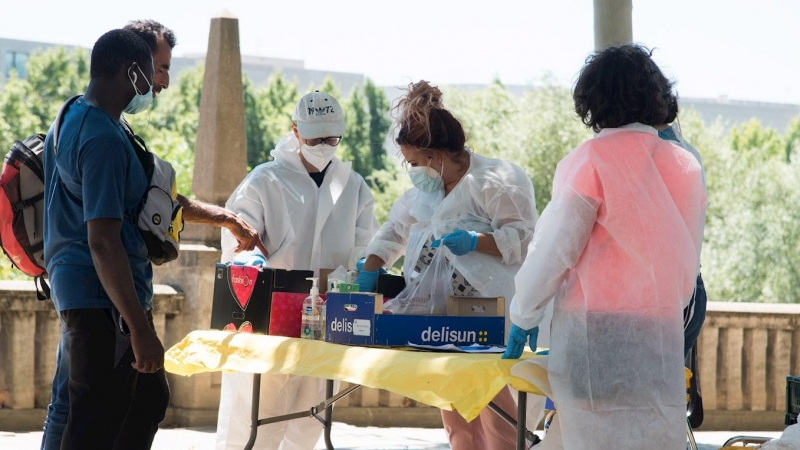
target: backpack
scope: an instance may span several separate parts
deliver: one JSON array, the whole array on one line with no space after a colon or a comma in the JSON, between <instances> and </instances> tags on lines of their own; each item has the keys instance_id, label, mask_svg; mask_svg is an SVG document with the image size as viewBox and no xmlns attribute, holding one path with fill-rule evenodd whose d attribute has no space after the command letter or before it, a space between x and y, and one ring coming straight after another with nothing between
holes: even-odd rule
<instances>
[{"instance_id":1,"label":"backpack","mask_svg":"<svg viewBox=\"0 0 800 450\"><path fill-rule=\"evenodd\" d=\"M22 141L16 141L7 155L0 176L0 246L15 267L35 279L38 300L50 299L50 290L45 280L47 275L43 257L44 180L43 155L45 134L34 134ZM177 259L179 251L180 235L184 225L181 205L177 200L177 188L175 172L171 165L148 151L142 139L135 135L129 125L123 119L122 124L147 177L148 185L134 214L124 218L136 224L145 242L152 263L158 265ZM57 152L57 139L64 112L79 96L73 96L61 107L56 118L54 130L54 152Z\"/></svg>"},{"instance_id":2,"label":"backpack","mask_svg":"<svg viewBox=\"0 0 800 450\"><path fill-rule=\"evenodd\" d=\"M42 159L45 136L41 134L34 134L22 141L17 140L7 155L0 176L0 246L15 267L27 275L33 277L37 288L37 299L44 300L50 297L49 287L45 281L46 273L43 255L44 173Z\"/></svg>"},{"instance_id":3,"label":"backpack","mask_svg":"<svg viewBox=\"0 0 800 450\"><path fill-rule=\"evenodd\" d=\"M153 264L160 265L175 260L179 256L180 240L180 234L184 229L183 209L177 198L177 186L176 173L171 165L148 150L143 140L138 136L134 134L129 124L123 119L122 124L140 162L144 169L148 184L135 214L127 218L137 224L140 232L148 249L149 258Z\"/></svg>"}]
</instances>

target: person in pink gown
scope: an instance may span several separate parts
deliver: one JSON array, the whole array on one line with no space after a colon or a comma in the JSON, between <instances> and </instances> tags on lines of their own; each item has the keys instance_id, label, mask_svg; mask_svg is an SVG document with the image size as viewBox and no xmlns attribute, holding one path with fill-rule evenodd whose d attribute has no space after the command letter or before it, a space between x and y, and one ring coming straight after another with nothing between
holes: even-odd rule
<instances>
[{"instance_id":1,"label":"person in pink gown","mask_svg":"<svg viewBox=\"0 0 800 450\"><path fill-rule=\"evenodd\" d=\"M526 341L535 349L539 324L548 303L554 301L549 358L519 365L537 364L547 368L543 379L533 379L553 400L557 409L556 418L543 442L536 449L685 449L685 402L682 310L691 299L698 270L706 203L701 167L694 155L671 142L660 139L654 126L674 121L678 106L671 85L643 46L629 45L608 48L590 57L581 72L573 93L576 113L597 135L578 146L557 165L551 201L542 214L525 260L515 279L516 291L511 304L512 327L505 358L518 358Z\"/></svg>"}]
</instances>

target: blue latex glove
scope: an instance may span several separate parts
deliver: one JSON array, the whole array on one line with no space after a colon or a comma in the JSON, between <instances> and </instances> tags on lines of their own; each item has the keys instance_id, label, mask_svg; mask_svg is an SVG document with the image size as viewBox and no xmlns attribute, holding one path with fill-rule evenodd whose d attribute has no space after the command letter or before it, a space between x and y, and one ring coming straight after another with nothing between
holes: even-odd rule
<instances>
[{"instance_id":1,"label":"blue latex glove","mask_svg":"<svg viewBox=\"0 0 800 450\"><path fill-rule=\"evenodd\" d=\"M366 259L367 258L361 258L356 264L356 271L361 272L365 263ZM386 274L388 273L386 269L382 267L378 270L380 274Z\"/></svg>"},{"instance_id":2,"label":"blue latex glove","mask_svg":"<svg viewBox=\"0 0 800 450\"><path fill-rule=\"evenodd\" d=\"M532 351L536 351L536 345L538 338L539 329L537 327L527 330L522 329L516 325L512 324L509 335L507 347L506 351L502 354L502 359L519 359L523 352L526 341L527 341Z\"/></svg>"},{"instance_id":3,"label":"blue latex glove","mask_svg":"<svg viewBox=\"0 0 800 450\"><path fill-rule=\"evenodd\" d=\"M378 276L381 273L378 271L372 271L360 270L356 282L359 286L359 291L364 292L373 292L376 288Z\"/></svg>"},{"instance_id":4,"label":"blue latex glove","mask_svg":"<svg viewBox=\"0 0 800 450\"><path fill-rule=\"evenodd\" d=\"M257 254L250 254L248 255L243 255L239 258L235 259L233 262L234 265L241 265L256 266L269 267L263 255Z\"/></svg>"},{"instance_id":5,"label":"blue latex glove","mask_svg":"<svg viewBox=\"0 0 800 450\"><path fill-rule=\"evenodd\" d=\"M478 243L478 237L477 233L473 231L458 230L456 231L444 236L440 239L433 242L431 246L433 248L437 248L442 244L449 248L454 255L461 256L475 250Z\"/></svg>"}]
</instances>

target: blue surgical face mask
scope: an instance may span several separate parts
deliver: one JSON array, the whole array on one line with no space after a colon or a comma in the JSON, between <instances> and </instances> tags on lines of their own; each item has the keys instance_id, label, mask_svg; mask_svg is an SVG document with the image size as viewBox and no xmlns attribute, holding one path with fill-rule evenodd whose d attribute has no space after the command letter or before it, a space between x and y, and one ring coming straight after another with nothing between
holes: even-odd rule
<instances>
[{"instance_id":1,"label":"blue surgical face mask","mask_svg":"<svg viewBox=\"0 0 800 450\"><path fill-rule=\"evenodd\" d=\"M441 174L428 166L419 166L415 167L411 167L408 171L411 181L416 188L426 193L430 194L435 193L443 189L444 185Z\"/></svg>"},{"instance_id":2,"label":"blue surgical face mask","mask_svg":"<svg viewBox=\"0 0 800 450\"><path fill-rule=\"evenodd\" d=\"M148 84L149 88L147 92L141 93L135 82L138 78L136 72L128 71L129 78L134 88L136 93L123 111L127 114L136 114L149 108L153 100L152 85L144 75L139 66L137 66L139 72Z\"/></svg>"}]
</instances>

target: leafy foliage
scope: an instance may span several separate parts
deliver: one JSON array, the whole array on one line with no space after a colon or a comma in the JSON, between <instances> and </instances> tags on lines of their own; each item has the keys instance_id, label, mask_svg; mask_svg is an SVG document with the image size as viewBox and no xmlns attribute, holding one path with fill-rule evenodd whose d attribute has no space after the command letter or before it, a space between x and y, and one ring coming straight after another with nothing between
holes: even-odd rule
<instances>
[{"instance_id":1,"label":"leafy foliage","mask_svg":"<svg viewBox=\"0 0 800 450\"><path fill-rule=\"evenodd\" d=\"M705 125L694 111L682 111L680 120L685 138L701 152L706 170L709 195L702 266L711 300L797 302L800 289L800 156L800 117L793 120L784 135L751 119L726 134L720 122ZM446 88L444 102L463 123L468 134L468 145L477 153L514 162L523 168L533 181L538 211L542 210L550 199L553 173L559 160L592 134L575 118L570 90L545 78L537 88L516 96L498 81L482 89L468 91ZM8 150L15 139L47 130L63 100L83 91L88 81L88 52L58 48L29 57L26 80L12 74L0 87L0 146ZM338 98L345 109L347 130L339 149L339 157L353 162L353 168L366 179L374 194L376 216L382 224L395 200L412 185L394 155L388 155L385 144L390 125L389 102L382 90L368 79L344 98L330 77L318 88ZM127 118L151 149L176 166L180 193L190 193L203 77L202 65L182 73L156 100L149 112ZM274 72L264 87L257 87L245 78L244 89L248 165L252 168L271 159L269 154L280 138L291 130L291 113L300 94L296 80L288 80L279 72ZM25 278L1 259L0 278Z\"/></svg>"}]
</instances>

